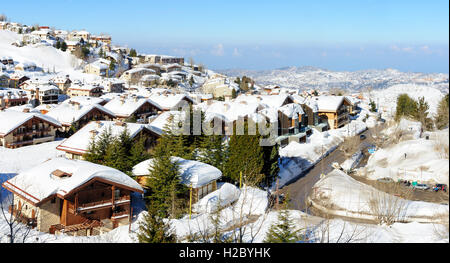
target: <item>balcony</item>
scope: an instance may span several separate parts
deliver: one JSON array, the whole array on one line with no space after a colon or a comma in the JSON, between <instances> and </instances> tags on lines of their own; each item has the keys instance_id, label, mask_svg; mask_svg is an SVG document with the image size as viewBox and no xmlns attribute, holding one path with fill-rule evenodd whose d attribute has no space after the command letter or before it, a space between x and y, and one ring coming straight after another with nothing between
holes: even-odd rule
<instances>
[{"instance_id":1,"label":"balcony","mask_svg":"<svg viewBox=\"0 0 450 263\"><path fill-rule=\"evenodd\" d=\"M31 135L42 132L50 132L50 127L46 127L48 128L32 129L25 129L20 131L18 130L14 132L13 131L13 136L20 136Z\"/></svg>"},{"instance_id":2,"label":"balcony","mask_svg":"<svg viewBox=\"0 0 450 263\"><path fill-rule=\"evenodd\" d=\"M76 211L79 212L83 212L93 210L106 208L114 206L111 199L105 199L99 201L86 203L80 204L76 207ZM114 199L114 205L120 205L130 203L130 197L128 196L123 196L118 199Z\"/></svg>"}]
</instances>

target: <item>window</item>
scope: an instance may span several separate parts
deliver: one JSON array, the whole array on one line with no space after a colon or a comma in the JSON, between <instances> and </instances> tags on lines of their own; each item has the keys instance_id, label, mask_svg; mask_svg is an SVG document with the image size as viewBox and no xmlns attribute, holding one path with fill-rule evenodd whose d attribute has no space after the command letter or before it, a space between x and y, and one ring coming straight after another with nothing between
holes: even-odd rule
<instances>
[{"instance_id":1,"label":"window","mask_svg":"<svg viewBox=\"0 0 450 263\"><path fill-rule=\"evenodd\" d=\"M56 202L56 198L52 198L51 201L51 203L55 203Z\"/></svg>"},{"instance_id":2,"label":"window","mask_svg":"<svg viewBox=\"0 0 450 263\"><path fill-rule=\"evenodd\" d=\"M116 189L118 190L114 190L114 198L117 199L120 197L120 189Z\"/></svg>"}]
</instances>

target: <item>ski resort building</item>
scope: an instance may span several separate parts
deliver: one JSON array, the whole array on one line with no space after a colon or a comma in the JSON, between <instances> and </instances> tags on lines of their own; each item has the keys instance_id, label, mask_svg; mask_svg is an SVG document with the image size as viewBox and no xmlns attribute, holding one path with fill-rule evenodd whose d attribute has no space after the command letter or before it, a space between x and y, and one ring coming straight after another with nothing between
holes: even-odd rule
<instances>
[{"instance_id":1,"label":"ski resort building","mask_svg":"<svg viewBox=\"0 0 450 263\"><path fill-rule=\"evenodd\" d=\"M2 186L14 195L14 202L9 208L10 213L27 223L37 228L38 231L54 234L62 233L75 236L84 236L97 235L111 230L119 226L129 224L132 217L131 194L134 192L143 193L142 187L132 178L116 169L80 160L71 160L63 158L56 158L44 162L30 169L20 173L13 178L3 183Z\"/></svg>"}]
</instances>

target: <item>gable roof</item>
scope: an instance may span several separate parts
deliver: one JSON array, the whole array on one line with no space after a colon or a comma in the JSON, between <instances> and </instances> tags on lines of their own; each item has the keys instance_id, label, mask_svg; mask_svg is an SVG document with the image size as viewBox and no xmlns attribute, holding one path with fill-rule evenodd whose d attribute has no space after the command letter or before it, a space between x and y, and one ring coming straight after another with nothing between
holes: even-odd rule
<instances>
[{"instance_id":1,"label":"gable roof","mask_svg":"<svg viewBox=\"0 0 450 263\"><path fill-rule=\"evenodd\" d=\"M18 194L34 204L38 204L45 199L53 195L57 195L63 197L71 193L71 191L94 179L100 179L123 187L130 190L138 192L143 192L142 187L134 180L122 172L113 168L80 160L71 160L64 158L56 158L44 162L32 168L21 173L2 184L5 188ZM65 177L59 177L53 174L57 170L72 175Z\"/></svg>"},{"instance_id":2,"label":"gable roof","mask_svg":"<svg viewBox=\"0 0 450 263\"><path fill-rule=\"evenodd\" d=\"M163 110L161 106L152 100L151 99L141 98L116 98L118 97L114 98L104 105L104 107L112 112L116 115L120 117L126 117L130 116L141 107L146 103L149 103L155 107L160 110Z\"/></svg>"},{"instance_id":3,"label":"gable roof","mask_svg":"<svg viewBox=\"0 0 450 263\"><path fill-rule=\"evenodd\" d=\"M49 116L44 115L36 112L21 112L12 110L10 111L0 111L0 135L4 136L8 134L20 126L24 123L33 118L37 118L49 123L59 128L61 127L60 122Z\"/></svg>"},{"instance_id":4,"label":"gable roof","mask_svg":"<svg viewBox=\"0 0 450 263\"><path fill-rule=\"evenodd\" d=\"M147 124L127 123L122 123L114 121L91 121L71 136L63 141L61 144L56 147L56 149L75 153L79 154L83 154L87 152L93 137L96 142L104 132L105 133L110 128L112 136L118 136L127 128L132 139L136 136L144 129L151 131L147 126Z\"/></svg>"},{"instance_id":5,"label":"gable roof","mask_svg":"<svg viewBox=\"0 0 450 263\"><path fill-rule=\"evenodd\" d=\"M171 157L171 160L179 165L181 177L181 183L196 188L203 186L209 183L222 177L222 172L215 167L201 162L191 160L187 160L182 158L176 157ZM153 158L142 162L134 166L132 171L133 175L138 176L145 176L149 174L149 170L150 166L153 162Z\"/></svg>"},{"instance_id":6,"label":"gable roof","mask_svg":"<svg viewBox=\"0 0 450 263\"><path fill-rule=\"evenodd\" d=\"M46 115L52 117L60 122L64 125L71 125L72 123L77 121L90 112L96 109L113 118L115 117L114 113L108 110L102 106L98 104L94 104L88 105L87 104L64 102L59 105L48 112ZM77 105L74 104L79 104Z\"/></svg>"}]
</instances>

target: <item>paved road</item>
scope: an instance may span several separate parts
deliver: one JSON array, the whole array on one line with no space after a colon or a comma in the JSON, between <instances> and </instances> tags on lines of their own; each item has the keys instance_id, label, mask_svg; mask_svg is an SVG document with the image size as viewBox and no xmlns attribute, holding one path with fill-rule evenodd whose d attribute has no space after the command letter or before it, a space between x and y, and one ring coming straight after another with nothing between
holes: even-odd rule
<instances>
[{"instance_id":1,"label":"paved road","mask_svg":"<svg viewBox=\"0 0 450 263\"><path fill-rule=\"evenodd\" d=\"M310 193L313 186L320 178L321 173L327 174L333 170L332 163L336 162L340 164L346 159L345 155L337 148L322 160L319 162L311 169L304 174L299 177L296 181L287 185L280 189L280 193L287 195L289 195L290 203L290 209L295 209L305 211L306 205L305 201ZM361 141L360 148L366 148L371 142L370 129L360 133L366 135L367 139Z\"/></svg>"}]
</instances>

